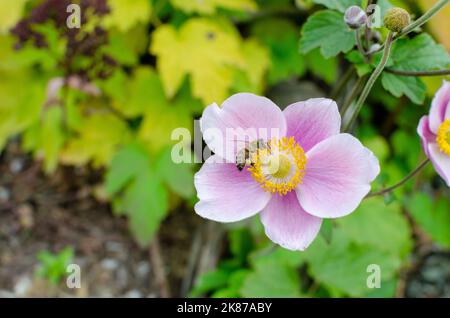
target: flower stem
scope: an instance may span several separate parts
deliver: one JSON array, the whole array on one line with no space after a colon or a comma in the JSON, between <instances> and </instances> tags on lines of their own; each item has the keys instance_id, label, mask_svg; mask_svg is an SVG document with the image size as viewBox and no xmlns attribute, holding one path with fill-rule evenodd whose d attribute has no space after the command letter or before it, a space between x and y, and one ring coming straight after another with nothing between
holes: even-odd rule
<instances>
[{"instance_id":1,"label":"flower stem","mask_svg":"<svg viewBox=\"0 0 450 318\"><path fill-rule=\"evenodd\" d=\"M430 161L429 159L426 159L415 169L399 182L396 184L390 187L384 189L377 192L371 193L366 196L366 198L370 198L372 197L384 195L402 186L403 185L420 172Z\"/></svg>"},{"instance_id":2,"label":"flower stem","mask_svg":"<svg viewBox=\"0 0 450 318\"><path fill-rule=\"evenodd\" d=\"M405 28L394 37L393 40L394 41L403 36L408 34L413 31L417 28L423 25L435 15L446 5L450 2L450 0L441 0L438 2L431 8L419 18L413 22L408 26ZM383 49L383 45L379 50L379 51Z\"/></svg>"},{"instance_id":3,"label":"flower stem","mask_svg":"<svg viewBox=\"0 0 450 318\"><path fill-rule=\"evenodd\" d=\"M341 92L348 82L352 77L354 72L354 68L353 67L349 67L340 79L337 84L333 89L330 95L332 99L336 99L340 94Z\"/></svg>"},{"instance_id":4,"label":"flower stem","mask_svg":"<svg viewBox=\"0 0 450 318\"><path fill-rule=\"evenodd\" d=\"M390 51L393 39L393 33L390 31L387 38L385 42L385 46L382 58L380 62L375 69L366 84L356 104L354 112L350 120L344 128L345 132L349 131L352 127L358 116L360 111L370 92L373 86L385 67L390 55Z\"/></svg>"},{"instance_id":5,"label":"flower stem","mask_svg":"<svg viewBox=\"0 0 450 318\"><path fill-rule=\"evenodd\" d=\"M450 0L440 0L431 8L424 14L419 18L412 23L407 27L397 34L395 38L396 39L405 35L411 32L424 24L429 20L436 14L446 5L450 2Z\"/></svg>"},{"instance_id":6,"label":"flower stem","mask_svg":"<svg viewBox=\"0 0 450 318\"><path fill-rule=\"evenodd\" d=\"M345 99L340 112L342 117L343 117L354 100L360 92L362 87L362 85L367 78L366 76L361 76L363 77L358 78L351 91L349 96Z\"/></svg>"},{"instance_id":7,"label":"flower stem","mask_svg":"<svg viewBox=\"0 0 450 318\"><path fill-rule=\"evenodd\" d=\"M413 76L417 77L422 76L441 76L450 75L450 69L439 70L423 71L407 71L392 69L387 68L384 70L388 73L390 73L403 76Z\"/></svg>"},{"instance_id":8,"label":"flower stem","mask_svg":"<svg viewBox=\"0 0 450 318\"><path fill-rule=\"evenodd\" d=\"M367 53L364 48L361 39L361 34L360 29L357 29L355 33L356 42L358 51L360 52L363 57L365 62L368 63L369 63L368 56L367 58Z\"/></svg>"}]
</instances>

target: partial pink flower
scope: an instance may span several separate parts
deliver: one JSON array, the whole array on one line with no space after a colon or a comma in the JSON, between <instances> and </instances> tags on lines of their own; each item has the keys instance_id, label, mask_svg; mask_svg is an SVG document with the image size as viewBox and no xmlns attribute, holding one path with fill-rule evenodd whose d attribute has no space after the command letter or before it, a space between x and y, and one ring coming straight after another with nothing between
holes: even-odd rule
<instances>
[{"instance_id":1,"label":"partial pink flower","mask_svg":"<svg viewBox=\"0 0 450 318\"><path fill-rule=\"evenodd\" d=\"M200 121L201 129L207 144L215 154L207 160L195 177L195 185L199 199L195 207L196 213L205 218L221 222L236 222L250 217L261 212L260 216L267 236L274 242L289 250L305 250L318 234L323 218L338 218L352 213L370 191L370 183L376 178L380 171L378 160L371 151L366 148L353 136L340 133L341 119L336 103L330 99L318 98L292 104L283 111L269 99L247 93L240 93L230 97L220 107L215 103L206 108ZM258 140L263 140L267 147L259 147L241 172L236 165L236 158L248 144ZM245 137L248 142L243 144L240 139ZM231 128L235 134L227 133Z\"/></svg>"},{"instance_id":2,"label":"partial pink flower","mask_svg":"<svg viewBox=\"0 0 450 318\"><path fill-rule=\"evenodd\" d=\"M445 181L450 188L450 82L444 81L443 85L438 91L433 99L429 115L421 118L418 126L417 131L421 139L422 146L426 155L431 161L436 171Z\"/></svg>"}]
</instances>

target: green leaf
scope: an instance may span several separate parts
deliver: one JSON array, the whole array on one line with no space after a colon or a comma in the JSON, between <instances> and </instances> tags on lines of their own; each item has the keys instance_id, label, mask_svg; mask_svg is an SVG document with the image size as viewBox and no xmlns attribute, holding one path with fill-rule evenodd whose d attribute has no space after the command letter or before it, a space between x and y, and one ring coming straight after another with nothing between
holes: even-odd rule
<instances>
[{"instance_id":1,"label":"green leaf","mask_svg":"<svg viewBox=\"0 0 450 318\"><path fill-rule=\"evenodd\" d=\"M66 274L66 270L67 266L71 263L74 256L74 252L71 247L67 247L56 254L53 254L47 251L42 251L37 254L37 258L40 264L36 272L37 276L44 278L48 280L53 284L57 285Z\"/></svg>"},{"instance_id":2,"label":"green leaf","mask_svg":"<svg viewBox=\"0 0 450 318\"><path fill-rule=\"evenodd\" d=\"M170 100L165 96L162 84L157 74L151 69L145 67L144 76L144 81L138 90L140 95L136 96L136 100L142 101L144 116L143 120L139 128L138 135L139 140L143 141L152 154L156 154L169 145L173 146L174 142L170 137L175 129L184 128L192 132L192 112L200 110L203 108L200 102L192 97L187 83L182 87L176 97ZM186 144L190 145L191 140L184 140ZM126 103L121 106L126 107Z\"/></svg>"},{"instance_id":3,"label":"green leaf","mask_svg":"<svg viewBox=\"0 0 450 318\"><path fill-rule=\"evenodd\" d=\"M248 255L254 247L254 243L253 238L250 232L247 228L239 228L230 231L228 236L230 243L230 248L232 255L243 263L246 261Z\"/></svg>"},{"instance_id":4,"label":"green leaf","mask_svg":"<svg viewBox=\"0 0 450 318\"><path fill-rule=\"evenodd\" d=\"M345 233L348 238L360 244L364 244L383 252L388 252L396 256L405 257L412 249L411 230L407 221L402 215L401 206L397 202L386 206L381 198L374 198L364 201L356 211L349 216L337 220L340 227Z\"/></svg>"},{"instance_id":5,"label":"green leaf","mask_svg":"<svg viewBox=\"0 0 450 318\"><path fill-rule=\"evenodd\" d=\"M430 35L425 33L423 33L412 39L400 39L393 45L392 52L389 61L389 66L395 69L410 71L426 71L443 68L447 67L450 63L450 55L442 45L436 43Z\"/></svg>"},{"instance_id":6,"label":"green leaf","mask_svg":"<svg viewBox=\"0 0 450 318\"><path fill-rule=\"evenodd\" d=\"M423 104L426 94L426 86L420 78L416 77L400 76L384 72L382 78L382 83L383 87L393 95L398 98L404 95L411 99L411 101L417 104Z\"/></svg>"},{"instance_id":7,"label":"green leaf","mask_svg":"<svg viewBox=\"0 0 450 318\"><path fill-rule=\"evenodd\" d=\"M381 285L393 279L402 262L411 250L412 246L411 235L411 230L407 221L402 215L400 205L396 204L385 206L382 198L374 198L363 202L356 212L344 218L336 220L337 226L333 231L333 238L328 245L320 235L303 255L308 264L310 274L331 292L339 292L349 296L358 297L368 295L374 291L367 287L366 281L368 277L367 268L370 264L376 264L380 266L381 272Z\"/></svg>"},{"instance_id":8,"label":"green leaf","mask_svg":"<svg viewBox=\"0 0 450 318\"><path fill-rule=\"evenodd\" d=\"M191 197L195 194L194 183L194 174L192 169L192 165L187 163L182 163L178 164L174 163L171 157L171 147L162 152L157 160L156 165L156 170L159 178L167 184L171 190L182 197L187 199Z\"/></svg>"},{"instance_id":9,"label":"green leaf","mask_svg":"<svg viewBox=\"0 0 450 318\"><path fill-rule=\"evenodd\" d=\"M347 8L353 5L356 5L361 6L361 0L313 0L314 3L323 5L330 9L337 10L341 12L345 12Z\"/></svg>"},{"instance_id":10,"label":"green leaf","mask_svg":"<svg viewBox=\"0 0 450 318\"><path fill-rule=\"evenodd\" d=\"M109 195L118 195L119 202L118 206L121 212L129 217L129 226L137 242L143 247L147 246L150 242L160 223L167 213L168 204L167 199L167 192L153 169L146 149L136 144L130 144L119 151L112 161L111 166L106 176L106 190Z\"/></svg>"},{"instance_id":11,"label":"green leaf","mask_svg":"<svg viewBox=\"0 0 450 318\"><path fill-rule=\"evenodd\" d=\"M437 69L446 68L450 63L450 56L444 47L435 43L431 36L425 33L423 33L412 39L401 39L394 43L389 61L387 66L393 69L405 71L428 71ZM416 77L409 77L396 75L384 72L382 79L383 87L395 96L398 97L405 95L417 104L423 104L426 94L426 86L420 78Z\"/></svg>"},{"instance_id":12,"label":"green leaf","mask_svg":"<svg viewBox=\"0 0 450 318\"><path fill-rule=\"evenodd\" d=\"M415 193L407 204L409 210L414 219L427 234L430 235L433 240L445 247L450 248L450 212L448 208L448 199L443 197L434 202L430 197L430 196L424 193Z\"/></svg>"},{"instance_id":13,"label":"green leaf","mask_svg":"<svg viewBox=\"0 0 450 318\"><path fill-rule=\"evenodd\" d=\"M325 287L332 292L338 291L347 295L354 297L361 297L373 291L367 287L366 281L368 277L367 268L370 264L376 264L380 266L381 270L381 283L389 280L393 278L396 270L400 267L400 258L370 247L353 243L340 228L334 230L333 239L330 245L325 242L322 237L318 237L305 253L309 266L309 273Z\"/></svg>"},{"instance_id":14,"label":"green leaf","mask_svg":"<svg viewBox=\"0 0 450 318\"><path fill-rule=\"evenodd\" d=\"M276 257L275 259L267 260L263 262L257 262L255 265L255 271L249 274L246 278L241 289L241 293L243 297L256 297L254 298L263 297L301 297L300 288L300 277L295 269L277 261Z\"/></svg>"},{"instance_id":15,"label":"green leaf","mask_svg":"<svg viewBox=\"0 0 450 318\"><path fill-rule=\"evenodd\" d=\"M189 297L198 297L211 291L219 289L227 286L231 272L226 269L220 268L216 270L211 272L209 272L204 274L199 277L198 281L193 289L189 292Z\"/></svg>"},{"instance_id":16,"label":"green leaf","mask_svg":"<svg viewBox=\"0 0 450 318\"><path fill-rule=\"evenodd\" d=\"M337 58L332 57L327 59L320 54L319 49L315 49L304 56L306 60L307 68L312 71L313 74L322 79L328 84L332 84L336 81L337 75L338 66L338 62Z\"/></svg>"},{"instance_id":17,"label":"green leaf","mask_svg":"<svg viewBox=\"0 0 450 318\"><path fill-rule=\"evenodd\" d=\"M329 58L335 56L341 52L345 53L351 50L355 44L355 36L354 31L348 28L344 21L343 16L341 13L329 10L324 10L316 13L309 17L302 29L302 36L300 42L300 52L306 53L320 46L322 55L326 58Z\"/></svg>"},{"instance_id":18,"label":"green leaf","mask_svg":"<svg viewBox=\"0 0 450 318\"><path fill-rule=\"evenodd\" d=\"M305 73L305 58L298 53L298 33L296 25L288 20L279 18L272 18L270 19L262 19L258 22L252 25L251 33L270 50L271 64L268 77L269 83L275 83L281 80L289 78L295 75L300 76Z\"/></svg>"},{"instance_id":19,"label":"green leaf","mask_svg":"<svg viewBox=\"0 0 450 318\"><path fill-rule=\"evenodd\" d=\"M329 220L325 219L323 222L319 233L324 239L327 243L330 243L332 239L333 225L333 223Z\"/></svg>"},{"instance_id":20,"label":"green leaf","mask_svg":"<svg viewBox=\"0 0 450 318\"><path fill-rule=\"evenodd\" d=\"M353 50L346 54L345 58L352 63L355 67L357 71L358 76L361 77L365 75L370 73L372 71L373 67L372 65L368 64L364 61L364 58L360 52L356 50Z\"/></svg>"}]
</instances>

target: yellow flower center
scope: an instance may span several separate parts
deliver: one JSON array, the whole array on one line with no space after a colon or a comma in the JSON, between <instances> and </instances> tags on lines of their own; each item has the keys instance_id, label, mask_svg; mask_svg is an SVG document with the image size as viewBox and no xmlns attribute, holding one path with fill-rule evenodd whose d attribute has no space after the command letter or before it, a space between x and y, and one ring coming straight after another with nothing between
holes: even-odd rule
<instances>
[{"instance_id":1,"label":"yellow flower center","mask_svg":"<svg viewBox=\"0 0 450 318\"><path fill-rule=\"evenodd\" d=\"M439 128L436 141L441 151L450 156L450 120L445 120L441 125Z\"/></svg>"},{"instance_id":2,"label":"yellow flower center","mask_svg":"<svg viewBox=\"0 0 450 318\"><path fill-rule=\"evenodd\" d=\"M269 142L269 147L257 150L252 159L253 166L248 169L252 174L253 178L258 182L265 191L275 194L285 195L296 188L301 182L304 175L307 159L304 150L300 145L296 143L293 137L289 138L285 137L279 140L275 139Z\"/></svg>"}]
</instances>

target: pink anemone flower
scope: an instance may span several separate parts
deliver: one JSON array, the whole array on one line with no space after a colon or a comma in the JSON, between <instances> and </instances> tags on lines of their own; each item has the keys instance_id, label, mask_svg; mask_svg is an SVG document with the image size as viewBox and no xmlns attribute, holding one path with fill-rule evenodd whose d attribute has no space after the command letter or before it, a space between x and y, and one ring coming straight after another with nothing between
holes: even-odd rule
<instances>
[{"instance_id":1,"label":"pink anemone flower","mask_svg":"<svg viewBox=\"0 0 450 318\"><path fill-rule=\"evenodd\" d=\"M445 181L450 188L450 82L444 81L443 85L438 91L433 99L430 111L428 116L423 116L420 121L417 130L420 137L425 154L431 161L436 171Z\"/></svg>"},{"instance_id":2,"label":"pink anemone flower","mask_svg":"<svg viewBox=\"0 0 450 318\"><path fill-rule=\"evenodd\" d=\"M220 222L236 222L250 217L260 212L261 221L264 226L266 235L274 242L287 249L294 250L305 250L319 233L323 218L338 218L349 214L354 211L370 190L370 184L380 172L378 159L353 136L340 133L341 119L336 103L330 99L318 98L292 104L283 111L269 99L247 93L239 93L228 98L220 107L214 103L206 108L200 121L200 125L205 141L214 154L208 158L200 170L195 176L195 185L199 201L195 206L196 213L205 218ZM245 131L250 142L264 140L266 146L257 148L250 155L243 170L237 169L236 160L245 145L238 142ZM226 133L231 129L235 134Z\"/></svg>"}]
</instances>

